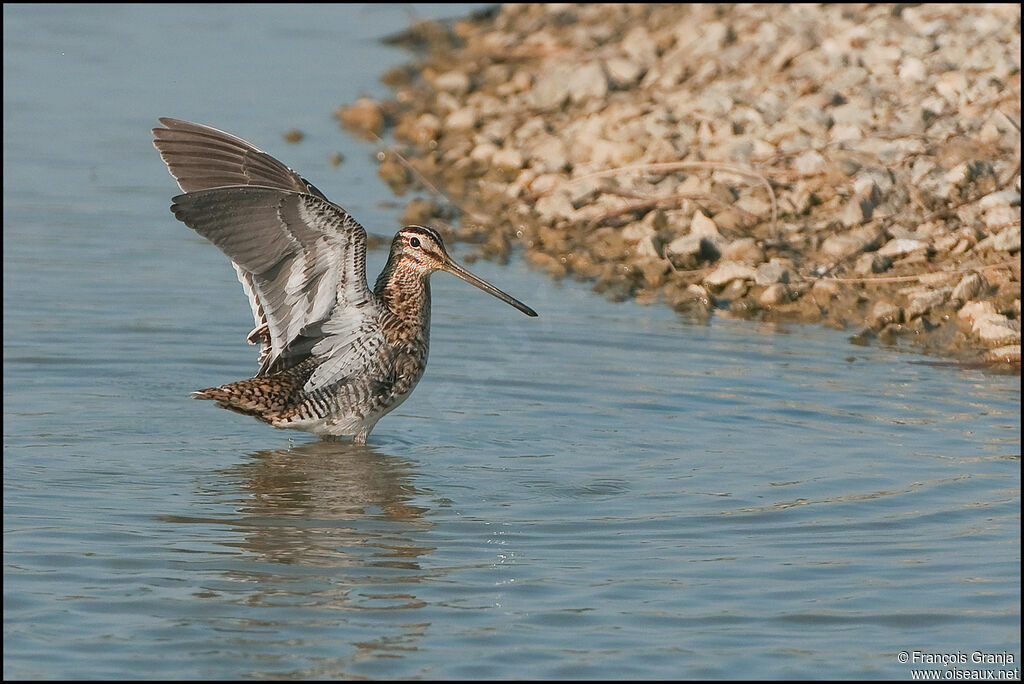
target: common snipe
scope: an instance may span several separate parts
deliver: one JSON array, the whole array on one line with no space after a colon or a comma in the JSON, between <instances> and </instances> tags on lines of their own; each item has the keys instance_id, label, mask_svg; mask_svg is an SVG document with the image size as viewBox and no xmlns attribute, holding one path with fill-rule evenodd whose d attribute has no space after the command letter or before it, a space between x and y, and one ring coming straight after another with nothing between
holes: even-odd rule
<instances>
[{"instance_id":1,"label":"common snipe","mask_svg":"<svg viewBox=\"0 0 1024 684\"><path fill-rule=\"evenodd\" d=\"M348 213L291 169L243 139L203 125L161 117L163 127L153 129L154 144L184 193L173 198L171 208L176 217L215 245L230 258L250 303L255 323L247 341L260 345L259 369L253 378L194 392L194 398L213 400L224 408L255 417L275 427L297 429L329 436L349 436L362 445L379 419L405 401L423 374L427 362L430 312L429 275L438 270L447 271L534 317L537 312L464 269L449 256L437 231L424 226L404 226L394 237L387 262L372 291L367 285L365 269L366 232Z\"/></svg>"}]
</instances>

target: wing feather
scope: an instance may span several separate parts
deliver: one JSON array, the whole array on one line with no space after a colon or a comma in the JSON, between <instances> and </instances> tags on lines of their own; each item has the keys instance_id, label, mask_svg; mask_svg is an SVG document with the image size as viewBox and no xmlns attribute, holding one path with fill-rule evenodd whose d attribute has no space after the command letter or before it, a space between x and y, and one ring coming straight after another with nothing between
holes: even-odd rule
<instances>
[{"instance_id":1,"label":"wing feather","mask_svg":"<svg viewBox=\"0 0 1024 684\"><path fill-rule=\"evenodd\" d=\"M367 285L365 274L366 231L341 208L315 196L272 188L241 186L191 192L175 197L171 208L177 218L216 245L234 262L244 287L252 286L252 299L260 305L254 316L260 315L267 325L269 353L263 354L259 376L298 364L312 353L330 352L329 368L314 374L306 385L309 390L331 384L365 366L383 342L378 321L382 308ZM363 343L354 339L365 335Z\"/></svg>"},{"instance_id":2,"label":"wing feather","mask_svg":"<svg viewBox=\"0 0 1024 684\"><path fill-rule=\"evenodd\" d=\"M229 186L254 185L311 194L322 199L327 199L318 189L284 164L245 140L211 127L170 118L159 118L164 127L153 129L154 145L167 165L170 172L184 192L191 192Z\"/></svg>"},{"instance_id":3,"label":"wing feather","mask_svg":"<svg viewBox=\"0 0 1024 684\"><path fill-rule=\"evenodd\" d=\"M161 128L153 128L154 145L185 194L174 198L172 208L175 216L212 242L231 259L251 306L255 327L248 340L261 343L258 377L290 367L315 354L325 359L306 384L307 391L330 385L366 368L384 344L379 322L383 310L365 280L366 232L354 219L293 170L247 141L214 128L171 118L160 118Z\"/></svg>"}]
</instances>

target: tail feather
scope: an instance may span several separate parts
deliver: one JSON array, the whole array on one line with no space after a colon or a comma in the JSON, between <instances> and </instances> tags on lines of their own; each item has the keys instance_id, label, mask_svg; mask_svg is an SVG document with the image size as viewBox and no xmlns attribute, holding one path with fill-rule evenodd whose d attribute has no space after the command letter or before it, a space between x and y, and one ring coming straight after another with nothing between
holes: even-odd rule
<instances>
[{"instance_id":1,"label":"tail feather","mask_svg":"<svg viewBox=\"0 0 1024 684\"><path fill-rule=\"evenodd\" d=\"M202 389L191 393L192 398L202 400L214 400L221 407L246 415L254 416L267 422L273 421L292 408L299 402L302 385L302 378L289 374L265 377L258 377L227 384L219 387Z\"/></svg>"},{"instance_id":2,"label":"tail feather","mask_svg":"<svg viewBox=\"0 0 1024 684\"><path fill-rule=\"evenodd\" d=\"M227 394L220 388L207 388L200 390L194 391L190 393L191 398L199 400L222 400Z\"/></svg>"}]
</instances>

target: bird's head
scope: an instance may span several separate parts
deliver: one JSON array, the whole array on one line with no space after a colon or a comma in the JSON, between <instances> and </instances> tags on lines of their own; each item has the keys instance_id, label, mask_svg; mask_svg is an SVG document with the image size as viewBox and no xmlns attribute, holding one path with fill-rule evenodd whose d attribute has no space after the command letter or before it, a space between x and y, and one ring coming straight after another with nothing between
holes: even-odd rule
<instances>
[{"instance_id":1,"label":"bird's head","mask_svg":"<svg viewBox=\"0 0 1024 684\"><path fill-rule=\"evenodd\" d=\"M396 270L408 270L423 278L438 270L448 272L513 306L529 316L538 316L534 310L470 272L453 260L447 252L440 234L432 228L416 225L409 225L399 230L392 243L390 260L395 266Z\"/></svg>"}]
</instances>

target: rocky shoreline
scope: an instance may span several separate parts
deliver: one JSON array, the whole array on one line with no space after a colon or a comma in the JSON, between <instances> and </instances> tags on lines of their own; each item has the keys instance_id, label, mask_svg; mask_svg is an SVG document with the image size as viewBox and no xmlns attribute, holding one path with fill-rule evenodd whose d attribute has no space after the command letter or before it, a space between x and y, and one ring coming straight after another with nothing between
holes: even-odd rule
<instances>
[{"instance_id":1,"label":"rocky shoreline","mask_svg":"<svg viewBox=\"0 0 1024 684\"><path fill-rule=\"evenodd\" d=\"M850 331L856 343L912 344L933 355L1020 369L1020 9L1018 5L507 5L453 24L421 23L395 39L417 51L416 61L384 75L394 98L380 102L362 98L336 112L345 127L374 140L390 134L394 142L381 151L379 173L397 193L429 190L409 203L403 220L434 225L451 239L474 242L479 256L502 260L519 245L529 261L552 275L582 278L612 299L662 302L692 317L727 315L770 321L817 322Z\"/></svg>"}]
</instances>

